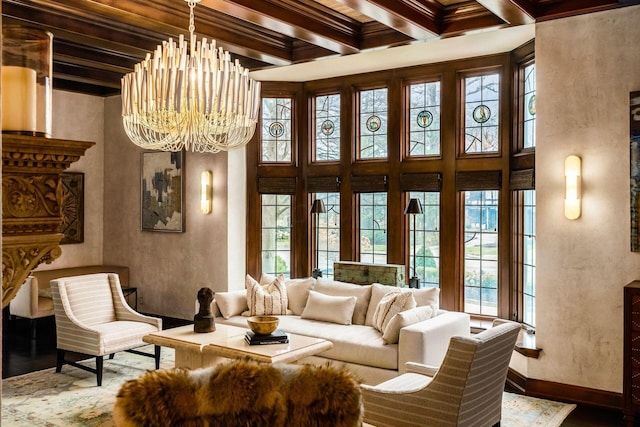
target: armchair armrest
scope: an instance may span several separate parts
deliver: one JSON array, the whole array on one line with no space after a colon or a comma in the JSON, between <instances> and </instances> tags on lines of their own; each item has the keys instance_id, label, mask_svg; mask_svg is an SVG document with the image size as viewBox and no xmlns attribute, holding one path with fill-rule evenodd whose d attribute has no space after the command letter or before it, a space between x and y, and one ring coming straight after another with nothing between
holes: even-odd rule
<instances>
[{"instance_id":1,"label":"armchair armrest","mask_svg":"<svg viewBox=\"0 0 640 427\"><path fill-rule=\"evenodd\" d=\"M454 336L470 336L470 316L466 313L445 311L433 318L406 327L401 329L398 346L398 367L400 375L406 371L405 362L414 362L434 366L440 366L448 349L450 338Z\"/></svg>"},{"instance_id":2,"label":"armchair armrest","mask_svg":"<svg viewBox=\"0 0 640 427\"><path fill-rule=\"evenodd\" d=\"M29 276L22 285L10 304L10 314L27 318L35 318L38 311L38 280L32 276Z\"/></svg>"},{"instance_id":3,"label":"armchair armrest","mask_svg":"<svg viewBox=\"0 0 640 427\"><path fill-rule=\"evenodd\" d=\"M405 368L407 373L415 373L425 375L431 377L435 376L439 368L436 367L413 362L405 362Z\"/></svg>"}]
</instances>

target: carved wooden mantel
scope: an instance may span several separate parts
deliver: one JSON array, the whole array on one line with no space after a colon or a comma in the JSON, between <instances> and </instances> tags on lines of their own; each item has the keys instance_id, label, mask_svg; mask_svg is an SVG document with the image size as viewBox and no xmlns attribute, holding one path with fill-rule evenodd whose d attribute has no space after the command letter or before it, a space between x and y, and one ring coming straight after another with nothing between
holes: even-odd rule
<instances>
[{"instance_id":1,"label":"carved wooden mantel","mask_svg":"<svg viewBox=\"0 0 640 427\"><path fill-rule=\"evenodd\" d=\"M95 143L18 135L2 134L2 308L7 306L31 271L41 263L50 263L62 254L59 243L63 236L58 230L62 221L60 206L61 195L60 178L62 172L81 157Z\"/></svg>"}]
</instances>

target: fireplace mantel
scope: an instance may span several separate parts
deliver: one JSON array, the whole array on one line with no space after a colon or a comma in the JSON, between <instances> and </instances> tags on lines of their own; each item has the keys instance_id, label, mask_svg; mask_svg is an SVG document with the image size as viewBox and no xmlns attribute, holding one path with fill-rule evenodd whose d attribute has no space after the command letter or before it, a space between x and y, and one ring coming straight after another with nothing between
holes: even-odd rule
<instances>
[{"instance_id":1,"label":"fireplace mantel","mask_svg":"<svg viewBox=\"0 0 640 427\"><path fill-rule=\"evenodd\" d=\"M59 231L62 220L60 208L61 195L60 178L63 171L76 161L95 143L91 142L77 141L20 135L2 134L2 308L7 306L31 271L42 263L50 263L60 256L62 252L59 243L63 236Z\"/></svg>"}]
</instances>

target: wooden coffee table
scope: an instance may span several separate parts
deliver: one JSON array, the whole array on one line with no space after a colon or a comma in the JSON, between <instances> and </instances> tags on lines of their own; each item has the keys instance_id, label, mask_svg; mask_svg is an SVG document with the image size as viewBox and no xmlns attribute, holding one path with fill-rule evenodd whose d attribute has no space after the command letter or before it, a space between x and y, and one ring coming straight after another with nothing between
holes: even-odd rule
<instances>
[{"instance_id":1,"label":"wooden coffee table","mask_svg":"<svg viewBox=\"0 0 640 427\"><path fill-rule=\"evenodd\" d=\"M156 332L143 337L143 341L151 344L158 345L175 349L175 367L181 367L193 369L214 365L226 359L245 357L262 362L271 363L293 363L308 356L314 355L332 348L332 343L326 340L288 333L289 337L289 344L250 345L243 339L248 328L244 328L216 323L216 331L208 333L195 333L192 325L188 325Z\"/></svg>"}]
</instances>

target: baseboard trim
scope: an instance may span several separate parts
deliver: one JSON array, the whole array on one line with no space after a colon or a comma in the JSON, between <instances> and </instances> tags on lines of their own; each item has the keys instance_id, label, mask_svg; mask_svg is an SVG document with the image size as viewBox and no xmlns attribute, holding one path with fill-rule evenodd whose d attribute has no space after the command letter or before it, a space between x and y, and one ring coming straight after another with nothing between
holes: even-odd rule
<instances>
[{"instance_id":1,"label":"baseboard trim","mask_svg":"<svg viewBox=\"0 0 640 427\"><path fill-rule=\"evenodd\" d=\"M583 404L622 411L623 405L623 398L622 393L618 393L548 381L528 378L509 368L507 379L507 384L525 395L570 403Z\"/></svg>"}]
</instances>

